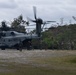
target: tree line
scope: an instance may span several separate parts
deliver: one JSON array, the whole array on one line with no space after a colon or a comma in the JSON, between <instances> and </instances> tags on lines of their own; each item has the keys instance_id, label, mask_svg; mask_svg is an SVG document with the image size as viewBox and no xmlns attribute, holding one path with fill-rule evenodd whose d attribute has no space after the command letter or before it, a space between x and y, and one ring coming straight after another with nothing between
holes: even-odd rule
<instances>
[{"instance_id":1,"label":"tree line","mask_svg":"<svg viewBox=\"0 0 76 75\"><path fill-rule=\"evenodd\" d=\"M40 46L38 46L39 44L37 43L40 43L41 44L41 48L44 49L56 49L60 50L58 49L65 50L76 50L76 24L69 24L71 25L67 25L55 27L51 27L46 31L42 33L41 43L36 41L37 40L33 40L34 42L33 41L33 45L35 48L39 48Z\"/></svg>"}]
</instances>

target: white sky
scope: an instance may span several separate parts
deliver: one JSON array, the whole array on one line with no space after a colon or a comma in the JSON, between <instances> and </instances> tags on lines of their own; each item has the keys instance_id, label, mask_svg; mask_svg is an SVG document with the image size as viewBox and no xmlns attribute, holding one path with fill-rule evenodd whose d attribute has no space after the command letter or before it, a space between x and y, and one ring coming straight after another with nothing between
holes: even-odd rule
<instances>
[{"instance_id":1,"label":"white sky","mask_svg":"<svg viewBox=\"0 0 76 75\"><path fill-rule=\"evenodd\" d=\"M36 6L37 8L37 16L43 19L44 20L54 20L58 22L60 22L60 18L64 18L64 23L69 23L70 20L72 20L72 22L76 22L72 19L72 16L76 16L76 0L0 0L0 21L4 20L8 21L6 20L10 21L17 17L18 17L21 13L26 21L26 17L29 17L34 19L33 12L33 6Z\"/></svg>"}]
</instances>

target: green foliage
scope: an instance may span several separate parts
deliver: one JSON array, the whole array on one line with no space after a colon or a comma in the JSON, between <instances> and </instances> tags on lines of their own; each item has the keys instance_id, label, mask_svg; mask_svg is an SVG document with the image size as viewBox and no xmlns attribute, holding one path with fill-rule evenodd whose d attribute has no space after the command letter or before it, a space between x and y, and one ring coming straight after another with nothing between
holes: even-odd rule
<instances>
[{"instance_id":1,"label":"green foliage","mask_svg":"<svg viewBox=\"0 0 76 75\"><path fill-rule=\"evenodd\" d=\"M26 22L23 20L23 16L21 14L19 17L14 19L15 20L11 23L11 27L16 31L21 32L25 32L25 26L22 25Z\"/></svg>"},{"instance_id":2,"label":"green foliage","mask_svg":"<svg viewBox=\"0 0 76 75\"><path fill-rule=\"evenodd\" d=\"M76 25L74 24L69 25L59 26L55 28L56 27L50 28L49 29L49 30L42 33L43 38L42 36L43 39L42 40L43 43L42 43L42 48L46 48L44 47L43 46L46 46L44 44L46 44L47 49L48 48L53 49L76 49Z\"/></svg>"}]
</instances>

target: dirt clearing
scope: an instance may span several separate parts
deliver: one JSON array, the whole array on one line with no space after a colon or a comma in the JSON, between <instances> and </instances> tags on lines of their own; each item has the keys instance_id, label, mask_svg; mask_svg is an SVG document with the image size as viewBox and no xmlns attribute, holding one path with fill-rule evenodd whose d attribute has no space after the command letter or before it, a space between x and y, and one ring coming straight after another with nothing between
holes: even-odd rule
<instances>
[{"instance_id":1,"label":"dirt clearing","mask_svg":"<svg viewBox=\"0 0 76 75\"><path fill-rule=\"evenodd\" d=\"M29 50L24 50L21 52L17 50L11 50L7 49L9 50L0 50L0 75L5 75L6 72L6 75L65 75L63 74L68 75L76 75L76 50L33 50L27 51Z\"/></svg>"}]
</instances>

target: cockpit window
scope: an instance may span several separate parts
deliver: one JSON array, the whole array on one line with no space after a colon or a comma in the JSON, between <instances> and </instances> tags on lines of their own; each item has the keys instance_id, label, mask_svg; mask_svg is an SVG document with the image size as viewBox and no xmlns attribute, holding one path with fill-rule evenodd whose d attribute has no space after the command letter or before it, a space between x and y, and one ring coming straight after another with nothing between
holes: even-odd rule
<instances>
[{"instance_id":1,"label":"cockpit window","mask_svg":"<svg viewBox=\"0 0 76 75\"><path fill-rule=\"evenodd\" d=\"M15 36L15 33L13 32L11 32L11 35Z\"/></svg>"},{"instance_id":2,"label":"cockpit window","mask_svg":"<svg viewBox=\"0 0 76 75\"><path fill-rule=\"evenodd\" d=\"M7 34L3 33L0 33L0 36L5 36Z\"/></svg>"}]
</instances>

